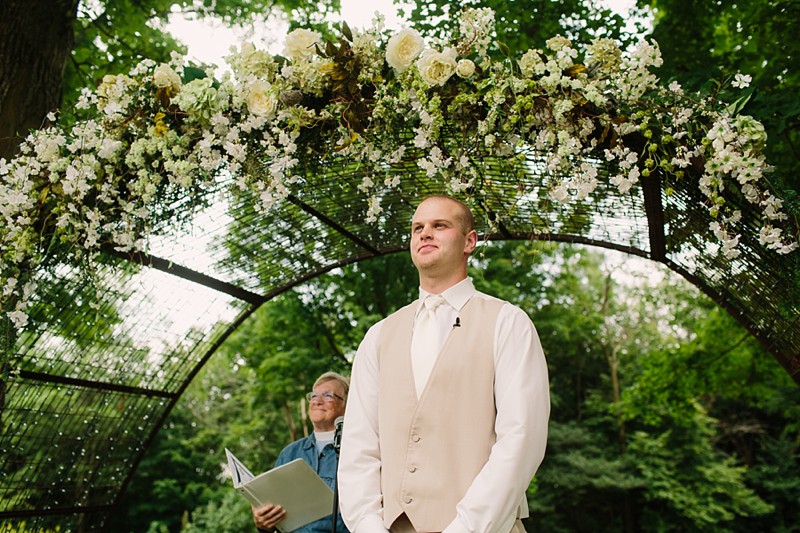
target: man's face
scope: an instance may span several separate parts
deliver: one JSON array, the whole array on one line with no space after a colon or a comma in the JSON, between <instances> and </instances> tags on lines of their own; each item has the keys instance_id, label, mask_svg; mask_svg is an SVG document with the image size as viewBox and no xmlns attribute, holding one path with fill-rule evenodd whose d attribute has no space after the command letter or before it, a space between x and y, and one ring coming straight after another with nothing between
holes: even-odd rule
<instances>
[{"instance_id":1,"label":"man's face","mask_svg":"<svg viewBox=\"0 0 800 533\"><path fill-rule=\"evenodd\" d=\"M333 380L322 383L316 386L312 391L317 394L317 398L309 402L309 417L315 430L320 431L331 431L335 429L334 423L337 417L344 415L345 410L344 391L342 385L337 381ZM325 393L330 393L334 395L332 401L327 400Z\"/></svg>"},{"instance_id":2,"label":"man's face","mask_svg":"<svg viewBox=\"0 0 800 533\"><path fill-rule=\"evenodd\" d=\"M465 234L461 222L462 206L451 200L444 198L428 198L419 205L412 219L411 232L412 239L410 246L412 261L420 272L434 274L449 274L466 268L466 258L475 246L476 239L474 230Z\"/></svg>"}]
</instances>

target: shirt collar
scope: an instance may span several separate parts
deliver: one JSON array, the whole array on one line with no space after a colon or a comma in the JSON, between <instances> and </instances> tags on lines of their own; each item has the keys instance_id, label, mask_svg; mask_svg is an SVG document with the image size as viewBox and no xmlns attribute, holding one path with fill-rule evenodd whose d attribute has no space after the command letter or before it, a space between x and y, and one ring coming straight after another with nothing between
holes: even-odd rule
<instances>
[{"instance_id":1,"label":"shirt collar","mask_svg":"<svg viewBox=\"0 0 800 533\"><path fill-rule=\"evenodd\" d=\"M442 292L441 295L448 304L457 311L460 311L463 307L476 292L472 279L468 277ZM429 293L420 287L419 292L419 298L416 311L419 312L423 306L423 302Z\"/></svg>"},{"instance_id":2,"label":"shirt collar","mask_svg":"<svg viewBox=\"0 0 800 533\"><path fill-rule=\"evenodd\" d=\"M316 446L316 438L314 433L312 433L312 434L308 436L303 444L303 448L308 449Z\"/></svg>"}]
</instances>

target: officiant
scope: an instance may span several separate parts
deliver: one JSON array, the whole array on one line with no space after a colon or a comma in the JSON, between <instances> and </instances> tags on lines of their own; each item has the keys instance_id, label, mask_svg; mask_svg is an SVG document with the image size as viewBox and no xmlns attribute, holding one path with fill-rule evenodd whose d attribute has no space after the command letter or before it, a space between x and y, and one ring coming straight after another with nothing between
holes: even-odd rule
<instances>
[{"instance_id":1,"label":"officiant","mask_svg":"<svg viewBox=\"0 0 800 533\"><path fill-rule=\"evenodd\" d=\"M334 447L335 423L336 419L344 415L349 386L349 378L334 372L326 372L319 377L306 397L309 404L308 411L314 430L310 436L298 440L286 446L279 455L275 463L276 467L287 463L298 458L304 459L330 487L335 490L337 462L337 454ZM260 532L274 532L280 521L286 517L286 511L279 505L269 503L253 509L254 523ZM332 529L332 514L293 531L293 533L330 533ZM339 513L337 513L336 533L349 533Z\"/></svg>"}]
</instances>

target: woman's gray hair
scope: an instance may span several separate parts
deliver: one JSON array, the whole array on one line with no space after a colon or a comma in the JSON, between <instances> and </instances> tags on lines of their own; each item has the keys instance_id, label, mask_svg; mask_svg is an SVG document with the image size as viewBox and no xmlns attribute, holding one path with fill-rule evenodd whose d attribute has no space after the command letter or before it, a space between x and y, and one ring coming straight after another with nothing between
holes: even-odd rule
<instances>
[{"instance_id":1,"label":"woman's gray hair","mask_svg":"<svg viewBox=\"0 0 800 533\"><path fill-rule=\"evenodd\" d=\"M338 382L341 386L344 393L344 398L345 402L346 402L349 391L350 382L349 377L344 376L336 372L328 371L319 376L311 388L315 388L319 385L330 381L334 381Z\"/></svg>"}]
</instances>

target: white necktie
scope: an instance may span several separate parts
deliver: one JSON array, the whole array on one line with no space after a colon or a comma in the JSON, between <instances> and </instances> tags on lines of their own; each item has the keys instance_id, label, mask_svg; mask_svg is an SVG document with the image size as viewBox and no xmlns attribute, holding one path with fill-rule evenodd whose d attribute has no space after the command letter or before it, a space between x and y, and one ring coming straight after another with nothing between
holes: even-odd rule
<instances>
[{"instance_id":1,"label":"white necktie","mask_svg":"<svg viewBox=\"0 0 800 533\"><path fill-rule=\"evenodd\" d=\"M439 322L436 315L436 308L446 301L439 295L429 295L424 301L424 307L414 327L411 350L412 362L412 367L418 399L420 397L429 377L439 352L441 344Z\"/></svg>"}]
</instances>

